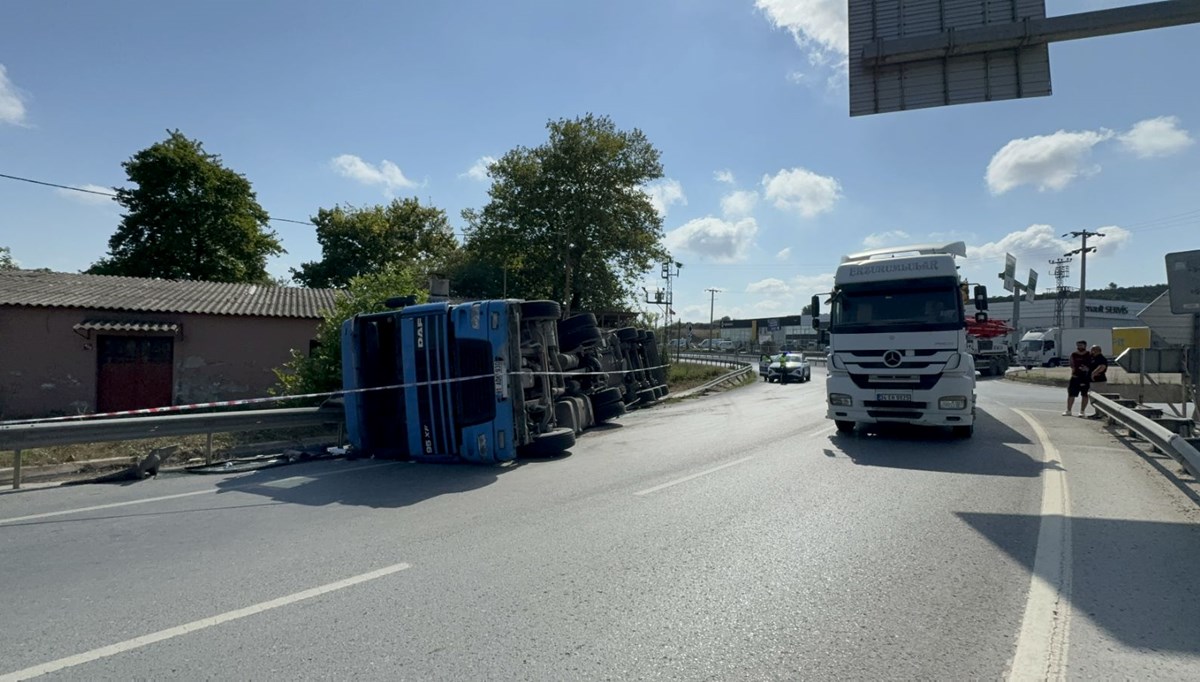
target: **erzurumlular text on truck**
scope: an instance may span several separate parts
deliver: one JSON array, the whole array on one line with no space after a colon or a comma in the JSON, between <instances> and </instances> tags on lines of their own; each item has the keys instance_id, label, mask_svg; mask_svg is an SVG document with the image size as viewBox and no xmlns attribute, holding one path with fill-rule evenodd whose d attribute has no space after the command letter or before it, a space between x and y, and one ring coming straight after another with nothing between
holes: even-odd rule
<instances>
[{"instance_id":1,"label":"erzurumlular text on truck","mask_svg":"<svg viewBox=\"0 0 1200 682\"><path fill-rule=\"evenodd\" d=\"M859 424L895 423L949 427L957 437L971 437L975 421L975 362L967 343L965 310L955 258L966 256L965 242L886 248L844 256L837 270L831 297L827 390L827 417L834 421L839 432L851 432ZM975 286L976 321L986 322L986 287ZM820 310L820 297L813 296L813 313ZM813 327L819 327L818 315L813 314Z\"/></svg>"},{"instance_id":2,"label":"erzurumlular text on truck","mask_svg":"<svg viewBox=\"0 0 1200 682\"><path fill-rule=\"evenodd\" d=\"M622 416L628 408L653 403L666 395L666 377L652 332L631 328L601 330L594 315L586 313L562 319L560 305L551 301L486 300L452 304L443 302L404 306L398 298L389 311L358 315L342 323L342 366L347 435L355 452L380 457L436 462L500 463L524 457L554 456L570 448L583 430Z\"/></svg>"}]
</instances>

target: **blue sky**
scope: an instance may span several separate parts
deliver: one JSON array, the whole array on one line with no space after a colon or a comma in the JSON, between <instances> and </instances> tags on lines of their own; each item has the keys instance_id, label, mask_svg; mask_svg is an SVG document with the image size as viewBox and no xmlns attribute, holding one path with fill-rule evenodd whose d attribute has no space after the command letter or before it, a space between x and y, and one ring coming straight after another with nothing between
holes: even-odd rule
<instances>
[{"instance_id":1,"label":"blue sky","mask_svg":"<svg viewBox=\"0 0 1200 682\"><path fill-rule=\"evenodd\" d=\"M366 205L413 194L446 210L458 229L461 209L484 205L488 183L470 172L480 159L544 141L546 120L592 113L610 115L620 128L641 128L662 152L666 178L649 189L662 204L669 248L684 267L676 286L676 310L689 319L707 320L710 287L717 287L716 315L751 316L797 313L810 294L826 289L840 255L870 246L963 238L972 249L963 272L997 290L1005 250L1017 254L1019 272L1038 269L1042 287L1051 282L1046 260L1078 245L1059 238L1066 231L1104 228L1099 253L1088 261L1089 285L1164 283L1163 253L1200 247L1200 76L1200 27L1189 26L1051 45L1053 97L848 118L843 70L845 5L834 0L612 0L594 3L542 1L428 3L126 0L107 3L12 0L0 30L0 173L77 186L123 185L121 162L176 127L248 177L272 217L302 220L335 203ZM89 196L0 179L0 240L23 266L76 272L102 256L120 217L116 205ZM311 228L288 223L273 224L288 252L268 265L275 276L320 255ZM1047 13L1056 15L1121 4L1079 0L1050 0Z\"/></svg>"}]
</instances>

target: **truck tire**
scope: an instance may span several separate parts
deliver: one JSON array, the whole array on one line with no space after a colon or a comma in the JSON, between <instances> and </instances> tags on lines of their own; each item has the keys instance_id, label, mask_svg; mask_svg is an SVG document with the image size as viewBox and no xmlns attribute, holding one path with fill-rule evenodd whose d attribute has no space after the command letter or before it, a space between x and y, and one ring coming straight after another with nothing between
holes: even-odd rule
<instances>
[{"instance_id":1,"label":"truck tire","mask_svg":"<svg viewBox=\"0 0 1200 682\"><path fill-rule=\"evenodd\" d=\"M521 457L531 458L555 457L574 445L576 441L574 432L567 428L557 428L546 433L535 435L531 443L521 446L518 450Z\"/></svg>"},{"instance_id":2,"label":"truck tire","mask_svg":"<svg viewBox=\"0 0 1200 682\"><path fill-rule=\"evenodd\" d=\"M615 330L615 334L619 340L625 342L637 340L637 329L633 327L623 327Z\"/></svg>"},{"instance_id":3,"label":"truck tire","mask_svg":"<svg viewBox=\"0 0 1200 682\"><path fill-rule=\"evenodd\" d=\"M598 405L593 406L595 420L597 424L602 424L617 418L625 414L626 410L623 402L616 402Z\"/></svg>"},{"instance_id":4,"label":"truck tire","mask_svg":"<svg viewBox=\"0 0 1200 682\"><path fill-rule=\"evenodd\" d=\"M602 390L592 395L591 399L594 410L605 405L614 404L623 402L623 393L620 388L613 387Z\"/></svg>"},{"instance_id":5,"label":"truck tire","mask_svg":"<svg viewBox=\"0 0 1200 682\"><path fill-rule=\"evenodd\" d=\"M523 321L558 320L561 316L561 307L557 302L551 301L527 301L520 304L521 316Z\"/></svg>"},{"instance_id":6,"label":"truck tire","mask_svg":"<svg viewBox=\"0 0 1200 682\"><path fill-rule=\"evenodd\" d=\"M597 328L597 321L595 315L591 313L582 313L567 318L559 323L559 335L565 335L580 329L589 328Z\"/></svg>"},{"instance_id":7,"label":"truck tire","mask_svg":"<svg viewBox=\"0 0 1200 682\"><path fill-rule=\"evenodd\" d=\"M599 329L595 327L583 327L574 330L565 332L560 330L559 335L560 348L566 352L574 352L582 348L591 348L599 345L603 338Z\"/></svg>"},{"instance_id":8,"label":"truck tire","mask_svg":"<svg viewBox=\"0 0 1200 682\"><path fill-rule=\"evenodd\" d=\"M835 425L838 432L844 434L853 432L856 422L844 420L835 420Z\"/></svg>"},{"instance_id":9,"label":"truck tire","mask_svg":"<svg viewBox=\"0 0 1200 682\"><path fill-rule=\"evenodd\" d=\"M657 398L653 388L648 388L637 391L638 402L641 404L648 404L654 402Z\"/></svg>"},{"instance_id":10,"label":"truck tire","mask_svg":"<svg viewBox=\"0 0 1200 682\"><path fill-rule=\"evenodd\" d=\"M969 425L955 426L951 427L953 437L961 439L967 439L973 436L974 425Z\"/></svg>"}]
</instances>

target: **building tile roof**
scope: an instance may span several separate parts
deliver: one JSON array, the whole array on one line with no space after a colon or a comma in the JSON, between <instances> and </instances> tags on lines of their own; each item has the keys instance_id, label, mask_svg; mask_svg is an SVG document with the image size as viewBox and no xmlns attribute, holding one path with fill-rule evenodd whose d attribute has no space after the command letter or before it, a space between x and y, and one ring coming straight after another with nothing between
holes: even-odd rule
<instances>
[{"instance_id":1,"label":"building tile roof","mask_svg":"<svg viewBox=\"0 0 1200 682\"><path fill-rule=\"evenodd\" d=\"M39 307L62 307L128 311L298 318L320 318L322 311L332 308L339 292L332 289L313 289L200 281L179 281L52 272L40 270L0 270L0 305Z\"/></svg>"}]
</instances>

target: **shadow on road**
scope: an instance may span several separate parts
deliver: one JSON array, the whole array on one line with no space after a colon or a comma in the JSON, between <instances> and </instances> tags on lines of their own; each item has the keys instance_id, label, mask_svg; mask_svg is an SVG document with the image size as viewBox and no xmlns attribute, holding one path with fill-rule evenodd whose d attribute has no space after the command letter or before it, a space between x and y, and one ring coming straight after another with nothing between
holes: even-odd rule
<instances>
[{"instance_id":1,"label":"shadow on road","mask_svg":"<svg viewBox=\"0 0 1200 682\"><path fill-rule=\"evenodd\" d=\"M1076 619L1085 618L1127 646L1146 651L1168 651L1200 656L1200 588L1195 587L1194 570L1200 559L1200 525L1111 519L1071 518L1070 525L1073 558L1070 599ZM1035 544L1041 517L1034 516L976 513L957 513L961 519L1031 572L1035 561L1031 545Z\"/></svg>"},{"instance_id":2,"label":"shadow on road","mask_svg":"<svg viewBox=\"0 0 1200 682\"><path fill-rule=\"evenodd\" d=\"M360 470L336 469L306 475L302 468L284 467L260 470L247 475L225 479L217 483L217 493L233 492L257 494L277 501L308 506L322 506L334 504L387 508L405 507L440 496L465 492L485 487L496 481L502 474L526 466L546 466L569 457L570 451L550 459L524 460L514 464L490 466L466 464L440 464L397 461L390 465L386 460L362 465Z\"/></svg>"},{"instance_id":3,"label":"shadow on road","mask_svg":"<svg viewBox=\"0 0 1200 682\"><path fill-rule=\"evenodd\" d=\"M1026 477L1037 477L1048 466L1011 446L1015 444L1030 444L1029 439L981 409L977 412L975 433L972 439L957 439L948 430L902 425L880 424L848 434L836 434L829 437L830 445L824 452L827 457L847 456L857 465L979 475Z\"/></svg>"}]
</instances>

